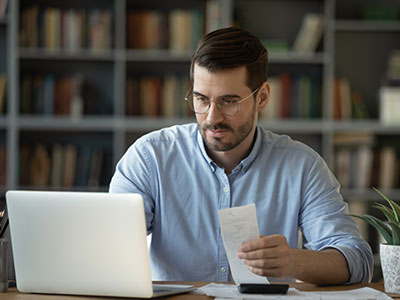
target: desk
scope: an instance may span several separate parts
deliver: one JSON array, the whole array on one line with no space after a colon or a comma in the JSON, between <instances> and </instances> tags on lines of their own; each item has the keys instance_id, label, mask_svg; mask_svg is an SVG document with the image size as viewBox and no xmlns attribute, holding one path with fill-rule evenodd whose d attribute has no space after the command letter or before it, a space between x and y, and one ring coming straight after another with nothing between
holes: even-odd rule
<instances>
[{"instance_id":1,"label":"desk","mask_svg":"<svg viewBox=\"0 0 400 300\"><path fill-rule=\"evenodd\" d=\"M122 300L127 298L93 297L85 296L52 295L36 294L24 294L20 293L14 288L10 288L8 292L0 294L0 300L69 300L85 300L118 299ZM359 284L352 285L348 286L326 286L322 287L310 284L302 283L294 283L289 286L305 291L335 291L353 289L365 287L367 286L378 290L383 291L383 283ZM159 299L187 300L191 299L198 300L208 300L214 298L203 295L193 294L184 294L161 298ZM201 286L207 284L207 282L174 282L174 284L191 284L197 286ZM400 299L400 295L388 295L392 297Z\"/></svg>"}]
</instances>

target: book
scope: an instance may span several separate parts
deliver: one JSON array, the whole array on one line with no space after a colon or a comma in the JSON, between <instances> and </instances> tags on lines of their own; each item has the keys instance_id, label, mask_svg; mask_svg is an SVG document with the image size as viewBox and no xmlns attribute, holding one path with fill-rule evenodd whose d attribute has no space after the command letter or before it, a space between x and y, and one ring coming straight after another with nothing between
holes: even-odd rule
<instances>
[{"instance_id":1,"label":"book","mask_svg":"<svg viewBox=\"0 0 400 300\"><path fill-rule=\"evenodd\" d=\"M168 74L168 75L164 77L164 80L162 90L162 97L161 114L166 117L168 118L172 118L176 116L177 114L177 107L175 104L175 100L177 97L177 88L178 84L177 81L177 77L173 74Z\"/></svg>"},{"instance_id":2,"label":"book","mask_svg":"<svg viewBox=\"0 0 400 300\"><path fill-rule=\"evenodd\" d=\"M71 78L71 91L70 98L71 96L70 102L71 106L70 111L70 116L73 118L78 118L82 117L83 113L83 106L84 106L82 94L83 76L81 73L75 73Z\"/></svg>"},{"instance_id":3,"label":"book","mask_svg":"<svg viewBox=\"0 0 400 300\"><path fill-rule=\"evenodd\" d=\"M396 171L397 159L396 150L392 147L385 147L381 149L380 158L379 181L379 189L390 189L394 188Z\"/></svg>"},{"instance_id":4,"label":"book","mask_svg":"<svg viewBox=\"0 0 400 300\"><path fill-rule=\"evenodd\" d=\"M311 53L315 51L321 39L323 33L324 27L324 19L323 15L314 13L308 13L304 17L299 31L295 39L293 46L293 50L297 52L306 53Z\"/></svg>"},{"instance_id":5,"label":"book","mask_svg":"<svg viewBox=\"0 0 400 300\"><path fill-rule=\"evenodd\" d=\"M351 178L350 179L351 157L351 153L350 148L346 147L343 147L338 150L337 151L335 155L335 173L337 178L339 182L343 188L350 188L350 184Z\"/></svg>"},{"instance_id":6,"label":"book","mask_svg":"<svg viewBox=\"0 0 400 300\"><path fill-rule=\"evenodd\" d=\"M30 163L30 184L35 187L43 188L48 186L50 175L50 159L49 154L46 148L43 144L37 144L34 149L32 157ZM22 166L25 167L27 166Z\"/></svg>"},{"instance_id":7,"label":"book","mask_svg":"<svg viewBox=\"0 0 400 300\"><path fill-rule=\"evenodd\" d=\"M135 115L139 115L140 113L139 91L139 84L137 79L132 77L127 78L126 89L126 96L125 111L126 115L130 116Z\"/></svg>"},{"instance_id":8,"label":"book","mask_svg":"<svg viewBox=\"0 0 400 300\"><path fill-rule=\"evenodd\" d=\"M19 156L18 166L19 172L19 185L24 186L26 186L30 184L30 171L31 151L30 146L27 144L23 143L20 147Z\"/></svg>"},{"instance_id":9,"label":"book","mask_svg":"<svg viewBox=\"0 0 400 300\"><path fill-rule=\"evenodd\" d=\"M51 176L50 185L53 187L57 188L61 188L63 184L64 168L64 148L61 144L55 143L52 148L51 169Z\"/></svg>"},{"instance_id":10,"label":"book","mask_svg":"<svg viewBox=\"0 0 400 300\"><path fill-rule=\"evenodd\" d=\"M5 109L5 105L6 83L6 74L4 73L3 72L0 76L0 113L1 115L4 111Z\"/></svg>"},{"instance_id":11,"label":"book","mask_svg":"<svg viewBox=\"0 0 400 300\"><path fill-rule=\"evenodd\" d=\"M90 165L88 182L87 184L89 188L94 189L98 189L100 186L100 181L103 164L103 158L104 154L102 149L94 149L90 160Z\"/></svg>"},{"instance_id":12,"label":"book","mask_svg":"<svg viewBox=\"0 0 400 300\"><path fill-rule=\"evenodd\" d=\"M351 89L349 81L345 78L334 78L334 88L333 107L333 115L335 119L350 120L352 117L352 98Z\"/></svg>"},{"instance_id":13,"label":"book","mask_svg":"<svg viewBox=\"0 0 400 300\"><path fill-rule=\"evenodd\" d=\"M76 174L77 152L77 148L75 145L69 144L65 146L64 163L63 185L64 187L68 187L69 188L74 186L75 178Z\"/></svg>"},{"instance_id":14,"label":"book","mask_svg":"<svg viewBox=\"0 0 400 300\"><path fill-rule=\"evenodd\" d=\"M357 174L355 178L355 188L361 189L365 189L370 187L372 173L373 153L372 147L364 144L359 147L356 151L357 155L357 159L356 168Z\"/></svg>"},{"instance_id":15,"label":"book","mask_svg":"<svg viewBox=\"0 0 400 300\"><path fill-rule=\"evenodd\" d=\"M44 103L44 114L47 115L52 115L54 111L54 83L55 79L53 74L47 74L44 79L44 85L43 89L44 89L43 93Z\"/></svg>"},{"instance_id":16,"label":"book","mask_svg":"<svg viewBox=\"0 0 400 300\"><path fill-rule=\"evenodd\" d=\"M77 187L86 187L88 184L89 175L90 167L90 161L92 153L91 148L88 146L83 146L79 148L78 155L77 172L76 170L75 185Z\"/></svg>"}]
</instances>

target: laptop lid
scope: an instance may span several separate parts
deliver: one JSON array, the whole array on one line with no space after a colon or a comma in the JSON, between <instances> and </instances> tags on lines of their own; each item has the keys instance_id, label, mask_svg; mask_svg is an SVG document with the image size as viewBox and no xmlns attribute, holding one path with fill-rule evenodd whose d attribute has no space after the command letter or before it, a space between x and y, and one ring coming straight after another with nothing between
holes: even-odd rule
<instances>
[{"instance_id":1,"label":"laptop lid","mask_svg":"<svg viewBox=\"0 0 400 300\"><path fill-rule=\"evenodd\" d=\"M150 269L150 263L147 246L147 234L143 201L139 194L123 194L75 192L15 191L7 191L6 197L15 267L17 288L22 292L130 297L154 297ZM184 292L188 290L181 288L171 293ZM161 295L172 294L165 290Z\"/></svg>"}]
</instances>

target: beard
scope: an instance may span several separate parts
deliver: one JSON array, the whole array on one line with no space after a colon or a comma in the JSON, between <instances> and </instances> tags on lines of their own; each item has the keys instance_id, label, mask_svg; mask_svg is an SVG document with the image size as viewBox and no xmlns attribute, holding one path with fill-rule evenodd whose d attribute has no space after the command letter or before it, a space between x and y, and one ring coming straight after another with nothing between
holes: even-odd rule
<instances>
[{"instance_id":1,"label":"beard","mask_svg":"<svg viewBox=\"0 0 400 300\"><path fill-rule=\"evenodd\" d=\"M255 110L254 108L251 117L247 121L243 123L235 130L228 124L224 123L210 124L203 124L200 131L204 142L208 150L215 151L227 151L231 150L235 148L239 145L248 137L251 132L253 128L255 115ZM232 131L233 135L233 140L224 142L223 138L213 137L207 138L206 133L207 130L217 130L219 129Z\"/></svg>"}]
</instances>

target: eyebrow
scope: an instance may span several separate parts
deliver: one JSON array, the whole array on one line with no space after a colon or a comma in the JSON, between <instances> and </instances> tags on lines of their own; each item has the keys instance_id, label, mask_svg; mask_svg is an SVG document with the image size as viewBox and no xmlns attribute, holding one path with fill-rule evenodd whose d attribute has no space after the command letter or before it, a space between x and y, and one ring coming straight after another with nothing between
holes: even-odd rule
<instances>
[{"instance_id":1,"label":"eyebrow","mask_svg":"<svg viewBox=\"0 0 400 300\"><path fill-rule=\"evenodd\" d=\"M242 97L236 94L226 94L224 95L218 96L217 99L226 98L240 98ZM205 95L199 92L195 91L193 91L193 94L197 96L201 96L206 98L208 99L210 98Z\"/></svg>"}]
</instances>

